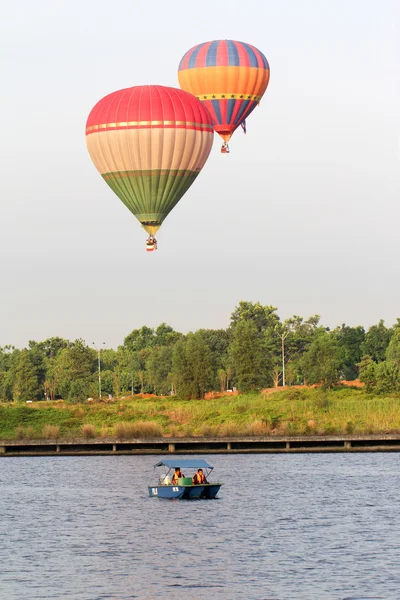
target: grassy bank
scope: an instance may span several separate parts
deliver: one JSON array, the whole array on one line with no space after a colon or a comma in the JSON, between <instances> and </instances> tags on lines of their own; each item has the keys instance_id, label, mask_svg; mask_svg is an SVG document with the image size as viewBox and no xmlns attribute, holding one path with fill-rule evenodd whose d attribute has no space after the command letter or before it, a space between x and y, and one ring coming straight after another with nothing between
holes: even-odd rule
<instances>
[{"instance_id":1,"label":"grassy bank","mask_svg":"<svg viewBox=\"0 0 400 600\"><path fill-rule=\"evenodd\" d=\"M65 402L38 402L30 404L6 403L0 405L0 439L8 440L14 439L99 438L115 437L122 439L167 436L223 436L368 434L387 432L400 432L400 396L376 397L367 394L363 389L336 388L326 391L319 389L290 389L266 395L260 394L245 394L206 400L181 401L168 397L143 399L135 397L96 403L69 404Z\"/></svg>"}]
</instances>

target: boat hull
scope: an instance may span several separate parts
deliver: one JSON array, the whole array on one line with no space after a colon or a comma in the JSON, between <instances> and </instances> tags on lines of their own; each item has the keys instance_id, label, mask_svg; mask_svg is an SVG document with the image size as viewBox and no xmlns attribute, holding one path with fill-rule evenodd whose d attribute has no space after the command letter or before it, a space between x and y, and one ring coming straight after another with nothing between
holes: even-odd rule
<instances>
[{"instance_id":1,"label":"boat hull","mask_svg":"<svg viewBox=\"0 0 400 600\"><path fill-rule=\"evenodd\" d=\"M148 489L150 497L166 498L171 499L214 499L218 493L222 484L218 483L219 484L191 485L163 485L149 486Z\"/></svg>"},{"instance_id":2,"label":"boat hull","mask_svg":"<svg viewBox=\"0 0 400 600\"><path fill-rule=\"evenodd\" d=\"M161 485L163 486L149 486L148 488L149 496L152 497L164 498L173 499L180 499L183 497L185 490L184 486Z\"/></svg>"},{"instance_id":3,"label":"boat hull","mask_svg":"<svg viewBox=\"0 0 400 600\"><path fill-rule=\"evenodd\" d=\"M199 485L192 485L190 486L185 486L185 488L184 493L182 498L185 499L198 499L202 496L203 490L203 486Z\"/></svg>"},{"instance_id":4,"label":"boat hull","mask_svg":"<svg viewBox=\"0 0 400 600\"><path fill-rule=\"evenodd\" d=\"M208 499L214 499L217 495L220 489L222 484L218 483L219 484L207 484L203 486L202 495L201 493L201 498Z\"/></svg>"}]
</instances>

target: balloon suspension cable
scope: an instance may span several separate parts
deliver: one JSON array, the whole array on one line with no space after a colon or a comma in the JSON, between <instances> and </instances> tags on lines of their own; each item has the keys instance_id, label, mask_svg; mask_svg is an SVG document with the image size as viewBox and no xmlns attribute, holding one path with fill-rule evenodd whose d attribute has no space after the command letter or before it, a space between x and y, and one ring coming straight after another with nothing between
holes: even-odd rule
<instances>
[{"instance_id":1,"label":"balloon suspension cable","mask_svg":"<svg viewBox=\"0 0 400 600\"><path fill-rule=\"evenodd\" d=\"M224 153L225 154L230 152L230 150L227 142L224 142L221 148L221 153Z\"/></svg>"},{"instance_id":2,"label":"balloon suspension cable","mask_svg":"<svg viewBox=\"0 0 400 600\"><path fill-rule=\"evenodd\" d=\"M146 250L147 252L151 252L157 250L157 242L156 238L152 235L150 235L148 239L147 237L146 244Z\"/></svg>"}]
</instances>

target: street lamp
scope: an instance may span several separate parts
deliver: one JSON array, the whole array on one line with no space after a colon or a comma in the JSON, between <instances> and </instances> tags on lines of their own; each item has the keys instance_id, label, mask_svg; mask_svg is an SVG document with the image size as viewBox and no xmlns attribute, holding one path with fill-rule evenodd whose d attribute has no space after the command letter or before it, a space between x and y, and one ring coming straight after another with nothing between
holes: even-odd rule
<instances>
[{"instance_id":1,"label":"street lamp","mask_svg":"<svg viewBox=\"0 0 400 600\"><path fill-rule=\"evenodd\" d=\"M101 400L101 361L100 359L101 345L100 345L96 348L96 346L95 342L92 342L92 344L97 350L98 354L98 378L99 396L99 400ZM102 342L103 345L105 345L105 342Z\"/></svg>"},{"instance_id":2,"label":"street lamp","mask_svg":"<svg viewBox=\"0 0 400 600\"><path fill-rule=\"evenodd\" d=\"M285 384L285 351L284 342L287 336L289 335L289 331L288 331L281 334L280 334L282 345L282 385L284 388Z\"/></svg>"}]
</instances>

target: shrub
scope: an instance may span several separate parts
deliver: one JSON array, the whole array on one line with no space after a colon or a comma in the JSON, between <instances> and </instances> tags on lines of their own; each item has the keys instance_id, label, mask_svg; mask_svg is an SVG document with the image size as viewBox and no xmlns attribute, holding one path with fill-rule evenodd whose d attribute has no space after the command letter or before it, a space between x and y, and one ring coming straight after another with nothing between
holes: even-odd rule
<instances>
[{"instance_id":1,"label":"shrub","mask_svg":"<svg viewBox=\"0 0 400 600\"><path fill-rule=\"evenodd\" d=\"M100 436L103 438L107 438L108 436L108 428L107 426L103 424L101 429Z\"/></svg>"},{"instance_id":2,"label":"shrub","mask_svg":"<svg viewBox=\"0 0 400 600\"><path fill-rule=\"evenodd\" d=\"M318 392L315 403L316 407L322 410L326 410L329 409L331 403L328 396L323 390L319 391Z\"/></svg>"},{"instance_id":3,"label":"shrub","mask_svg":"<svg viewBox=\"0 0 400 600\"><path fill-rule=\"evenodd\" d=\"M96 437L96 429L94 425L90 424L83 424L81 428L81 432L83 437L86 439L91 439L95 437Z\"/></svg>"},{"instance_id":4,"label":"shrub","mask_svg":"<svg viewBox=\"0 0 400 600\"><path fill-rule=\"evenodd\" d=\"M169 432L172 438L173 437L177 437L179 435L179 431L177 427L175 425L171 425L169 428Z\"/></svg>"},{"instance_id":5,"label":"shrub","mask_svg":"<svg viewBox=\"0 0 400 600\"><path fill-rule=\"evenodd\" d=\"M198 430L198 434L204 437L216 437L218 433L217 431L217 427L212 425L202 425Z\"/></svg>"},{"instance_id":6,"label":"shrub","mask_svg":"<svg viewBox=\"0 0 400 600\"><path fill-rule=\"evenodd\" d=\"M60 427L55 425L46 424L43 428L42 433L42 437L45 439L56 439L59 437Z\"/></svg>"},{"instance_id":7,"label":"shrub","mask_svg":"<svg viewBox=\"0 0 400 600\"><path fill-rule=\"evenodd\" d=\"M152 421L139 421L135 422L122 422L114 424L114 431L117 438L121 439L144 438L162 437L163 431L161 426L159 423Z\"/></svg>"},{"instance_id":8,"label":"shrub","mask_svg":"<svg viewBox=\"0 0 400 600\"><path fill-rule=\"evenodd\" d=\"M263 421L266 427L266 428L270 428L272 430L276 429L280 424L283 415L279 414L280 415L267 415Z\"/></svg>"},{"instance_id":9,"label":"shrub","mask_svg":"<svg viewBox=\"0 0 400 600\"><path fill-rule=\"evenodd\" d=\"M25 436L25 431L24 427L21 426L17 426L15 429L16 438L19 439L23 439Z\"/></svg>"},{"instance_id":10,"label":"shrub","mask_svg":"<svg viewBox=\"0 0 400 600\"><path fill-rule=\"evenodd\" d=\"M259 421L255 421L253 422L248 424L245 430L245 434L251 436L263 436L267 434L267 426L266 422Z\"/></svg>"},{"instance_id":11,"label":"shrub","mask_svg":"<svg viewBox=\"0 0 400 600\"><path fill-rule=\"evenodd\" d=\"M228 437L235 437L243 435L243 426L240 425L234 422L227 422L222 425L221 425L219 433L221 436Z\"/></svg>"},{"instance_id":12,"label":"shrub","mask_svg":"<svg viewBox=\"0 0 400 600\"><path fill-rule=\"evenodd\" d=\"M18 426L15 428L16 438L19 439L30 439L34 437L34 433L32 427L29 426L25 428L22 426Z\"/></svg>"}]
</instances>

